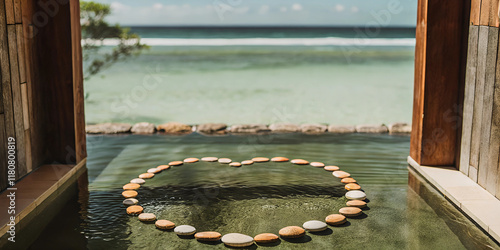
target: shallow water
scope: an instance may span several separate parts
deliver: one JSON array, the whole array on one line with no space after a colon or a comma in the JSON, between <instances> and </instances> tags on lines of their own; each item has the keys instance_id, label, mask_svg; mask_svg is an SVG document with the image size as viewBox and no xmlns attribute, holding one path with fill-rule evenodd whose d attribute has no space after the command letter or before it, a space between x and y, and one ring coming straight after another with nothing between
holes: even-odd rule
<instances>
[{"instance_id":1,"label":"shallow water","mask_svg":"<svg viewBox=\"0 0 500 250\"><path fill-rule=\"evenodd\" d=\"M92 136L88 138L89 154L88 158L89 190L88 197L70 202L59 217L66 220L54 220L35 243L33 249L58 245L73 249L87 248L92 249L219 249L226 248L220 242L213 245L204 244L192 239L181 239L172 232L158 231L154 225L141 223L136 217L128 216L122 203L121 186L152 167L188 157L218 156L240 161L257 156L271 157L283 156L338 165L358 180L369 198L369 206L361 217L351 219L343 227L330 227L324 234L310 234L297 241L281 241L275 249L360 249L492 249L499 248L467 219L442 198L431 191L434 203L432 208L407 185L408 173L405 160L409 150L409 137L385 135L298 135L223 136L209 137L192 134L185 136L166 136L162 135L144 136L133 135L117 136ZM140 188L138 198L145 211L155 213L158 218L171 220L177 224L191 224L201 231L213 230L223 234L237 232L252 235L265 232L277 233L280 228L291 225L301 226L303 222L314 219L323 220L329 214L336 213L345 203L343 185L329 172L309 166L297 166L290 163L261 163L235 168L223 164L199 162L172 168L156 176Z\"/></svg>"}]
</instances>

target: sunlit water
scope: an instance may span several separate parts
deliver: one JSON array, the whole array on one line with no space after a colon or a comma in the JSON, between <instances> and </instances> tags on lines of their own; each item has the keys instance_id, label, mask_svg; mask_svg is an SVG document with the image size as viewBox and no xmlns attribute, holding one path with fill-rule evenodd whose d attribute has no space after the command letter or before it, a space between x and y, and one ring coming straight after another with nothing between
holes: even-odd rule
<instances>
[{"instance_id":1,"label":"sunlit water","mask_svg":"<svg viewBox=\"0 0 500 250\"><path fill-rule=\"evenodd\" d=\"M470 249L496 248L494 243L443 199L436 195L436 200L443 208L432 208L409 187L406 159L409 149L409 137L384 135L301 135L297 134L246 136L222 136L208 137L196 134L185 136L170 136L160 135L92 136L88 138L89 155L88 159L89 195L79 203L75 200L69 203L62 214L50 225L35 244L34 248L59 244L71 249L83 248L102 249L225 249L224 244L218 242L211 245L177 237L174 233L157 230L154 225L139 222L136 217L127 215L121 194L123 185L152 167L188 157L202 157L207 156L228 157L237 162L259 156L269 157L280 156L317 161L339 166L353 176L360 184L369 197L369 206L361 217L349 219L348 223L341 227L330 227L324 234L310 234L297 241L282 241L274 248L279 249ZM138 198L145 211L155 213L158 218L171 220L177 224L191 224L201 231L217 231L223 234L237 232L253 236L266 232L277 233L280 228L292 225L300 226L307 220L323 220L327 215L338 212L345 204L343 185L329 172L310 166L299 166L288 163L262 163L236 168L217 163L200 162L172 168L156 176L140 188ZM458 237L456 232L464 232L468 237Z\"/></svg>"}]
</instances>

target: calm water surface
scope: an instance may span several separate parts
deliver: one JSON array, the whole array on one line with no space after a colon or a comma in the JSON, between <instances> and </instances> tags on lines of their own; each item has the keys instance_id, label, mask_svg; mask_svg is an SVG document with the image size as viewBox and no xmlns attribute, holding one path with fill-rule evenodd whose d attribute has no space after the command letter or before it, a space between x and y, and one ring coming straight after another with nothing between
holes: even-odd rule
<instances>
[{"instance_id":1,"label":"calm water surface","mask_svg":"<svg viewBox=\"0 0 500 250\"><path fill-rule=\"evenodd\" d=\"M208 137L196 134L184 136L172 136L158 135L92 136L88 138L89 154L88 158L89 194L84 199L71 201L59 218L53 221L34 245L34 249L58 245L71 249L226 249L223 243L204 244L192 239L181 239L173 233L157 230L154 225L141 223L136 217L128 216L122 203L121 187L131 179L152 167L188 157L202 157L207 156L228 157L237 162L257 156L300 158L338 166L352 174L362 186L369 199L369 206L361 217L349 219L348 223L341 227L331 227L323 234L309 234L298 241L282 241L274 247L280 249L495 249L499 248L467 219L444 200L430 190L435 204L431 207L408 186L408 172L405 160L409 150L409 137L385 135L298 135L222 136ZM301 226L307 220L322 220L345 205L343 185L327 171L309 166L298 166L287 163L263 163L235 168L217 163L200 162L172 168L156 176L140 188L138 198L145 211L155 213L158 218L171 220L178 225L189 224L194 226L200 231L217 231L223 234L237 232L253 235L266 232L277 233L280 228L291 225ZM266 247L255 245L251 248Z\"/></svg>"}]
</instances>

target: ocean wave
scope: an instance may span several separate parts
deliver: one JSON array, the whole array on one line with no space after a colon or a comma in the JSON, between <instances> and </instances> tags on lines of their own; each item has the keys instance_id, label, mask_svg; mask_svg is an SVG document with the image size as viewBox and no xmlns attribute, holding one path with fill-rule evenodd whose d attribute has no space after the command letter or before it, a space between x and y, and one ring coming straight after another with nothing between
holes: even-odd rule
<instances>
[{"instance_id":1,"label":"ocean wave","mask_svg":"<svg viewBox=\"0 0 500 250\"><path fill-rule=\"evenodd\" d=\"M141 42L150 46L415 46L415 38L351 38L329 37L325 37L323 38L243 38L221 39L217 38L207 39L196 39L174 38L142 38ZM112 46L117 45L119 41L116 39L104 39L101 45Z\"/></svg>"}]
</instances>

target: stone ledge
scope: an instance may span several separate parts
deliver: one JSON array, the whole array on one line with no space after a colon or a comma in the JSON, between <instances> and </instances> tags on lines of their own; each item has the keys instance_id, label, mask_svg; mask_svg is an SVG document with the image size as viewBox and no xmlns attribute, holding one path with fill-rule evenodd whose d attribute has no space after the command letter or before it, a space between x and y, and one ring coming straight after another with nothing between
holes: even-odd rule
<instances>
[{"instance_id":1,"label":"stone ledge","mask_svg":"<svg viewBox=\"0 0 500 250\"><path fill-rule=\"evenodd\" d=\"M421 166L413 159L409 156L407 161L412 169L422 176L444 196L493 238L500 243L500 200L499 200L464 174L453 167L437 167Z\"/></svg>"}]
</instances>

